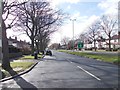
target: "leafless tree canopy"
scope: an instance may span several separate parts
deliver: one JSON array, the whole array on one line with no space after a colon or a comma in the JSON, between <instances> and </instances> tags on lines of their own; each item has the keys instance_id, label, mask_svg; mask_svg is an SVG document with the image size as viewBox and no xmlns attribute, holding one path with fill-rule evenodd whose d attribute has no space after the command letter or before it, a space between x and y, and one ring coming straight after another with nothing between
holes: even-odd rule
<instances>
[{"instance_id":1,"label":"leafless tree canopy","mask_svg":"<svg viewBox=\"0 0 120 90\"><path fill-rule=\"evenodd\" d=\"M109 50L111 50L111 42L112 36L116 34L117 32L118 34L118 29L117 22L118 24L117 16L109 15L103 15L99 20L95 21L94 22L94 23L90 25L87 29L88 29L86 32L86 33L81 34L79 38L82 40L83 38L87 38L88 39L92 42L94 42L94 49L96 46L96 41L99 39L105 40L105 37L108 41L109 42L105 42L109 45Z\"/></svg>"},{"instance_id":2,"label":"leafless tree canopy","mask_svg":"<svg viewBox=\"0 0 120 90\"><path fill-rule=\"evenodd\" d=\"M98 21L93 22L95 23L91 23L93 24L88 27L87 37L88 37L90 41L94 42L94 48L96 51L96 40L98 39L99 35L98 33L100 28L100 22Z\"/></svg>"},{"instance_id":3,"label":"leafless tree canopy","mask_svg":"<svg viewBox=\"0 0 120 90\"><path fill-rule=\"evenodd\" d=\"M67 45L70 39L69 37L63 37L61 41L61 42L63 45Z\"/></svg>"},{"instance_id":4,"label":"leafless tree canopy","mask_svg":"<svg viewBox=\"0 0 120 90\"><path fill-rule=\"evenodd\" d=\"M28 35L31 40L32 46L32 53L34 50L34 41L37 39L40 44L41 48L44 49L43 47L42 47L45 42L43 44L43 41L49 41L48 37L54 32L58 29L56 28L61 25L62 21L63 14L62 14L60 10L57 11L52 9L50 6L50 3L42 0L41 2L30 2L26 3L23 5L19 7L18 6L19 10L16 12L18 17L18 22L16 24L16 28L24 32ZM46 39L48 40L45 40Z\"/></svg>"},{"instance_id":5,"label":"leafless tree canopy","mask_svg":"<svg viewBox=\"0 0 120 90\"><path fill-rule=\"evenodd\" d=\"M115 35L115 31L116 33L118 29L117 24L118 23L117 18L109 15L105 16L107 15L103 15L101 18L101 31L103 31L108 38L109 42L108 45L109 43L109 50L111 50L111 40L114 33Z\"/></svg>"}]
</instances>

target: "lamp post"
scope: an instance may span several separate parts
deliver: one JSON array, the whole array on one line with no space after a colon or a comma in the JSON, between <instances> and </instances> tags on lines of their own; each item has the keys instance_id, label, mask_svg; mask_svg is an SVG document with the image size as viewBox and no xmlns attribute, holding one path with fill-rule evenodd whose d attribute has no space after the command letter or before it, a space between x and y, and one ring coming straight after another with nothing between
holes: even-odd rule
<instances>
[{"instance_id":1,"label":"lamp post","mask_svg":"<svg viewBox=\"0 0 120 90\"><path fill-rule=\"evenodd\" d=\"M0 0L0 16L1 14L0 19L0 63L2 63L2 24L1 26L2 22L2 2Z\"/></svg>"},{"instance_id":2,"label":"lamp post","mask_svg":"<svg viewBox=\"0 0 120 90\"><path fill-rule=\"evenodd\" d=\"M73 35L73 52L74 50L74 21L76 21L76 19L69 19L72 21L72 25Z\"/></svg>"}]
</instances>

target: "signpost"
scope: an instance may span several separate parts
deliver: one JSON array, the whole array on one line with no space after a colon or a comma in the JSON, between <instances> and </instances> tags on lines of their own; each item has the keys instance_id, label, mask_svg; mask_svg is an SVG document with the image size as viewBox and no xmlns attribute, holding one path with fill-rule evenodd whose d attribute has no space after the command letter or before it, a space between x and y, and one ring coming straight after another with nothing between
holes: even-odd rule
<instances>
[{"instance_id":1,"label":"signpost","mask_svg":"<svg viewBox=\"0 0 120 90\"><path fill-rule=\"evenodd\" d=\"M81 42L78 42L78 49L82 49L84 45L83 42L79 41Z\"/></svg>"}]
</instances>

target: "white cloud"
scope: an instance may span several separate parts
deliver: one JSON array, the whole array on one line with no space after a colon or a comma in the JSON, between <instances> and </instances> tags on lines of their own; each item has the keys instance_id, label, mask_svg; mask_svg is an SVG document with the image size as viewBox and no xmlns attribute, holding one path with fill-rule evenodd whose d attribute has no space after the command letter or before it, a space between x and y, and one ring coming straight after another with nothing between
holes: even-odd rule
<instances>
[{"instance_id":1,"label":"white cloud","mask_svg":"<svg viewBox=\"0 0 120 90\"><path fill-rule=\"evenodd\" d=\"M51 2L56 4L57 5L63 3L77 3L81 1L79 0L50 0Z\"/></svg>"},{"instance_id":2,"label":"white cloud","mask_svg":"<svg viewBox=\"0 0 120 90\"><path fill-rule=\"evenodd\" d=\"M78 35L83 32L87 30L88 26L89 26L94 22L100 18L99 16L93 15L90 17L85 17L87 16L79 17L82 19L83 17L83 21L79 23L76 23L76 24L75 31L76 29L75 35Z\"/></svg>"},{"instance_id":3,"label":"white cloud","mask_svg":"<svg viewBox=\"0 0 120 90\"><path fill-rule=\"evenodd\" d=\"M80 12L78 12L74 13L72 16L71 14L71 19L78 19L80 16Z\"/></svg>"},{"instance_id":4,"label":"white cloud","mask_svg":"<svg viewBox=\"0 0 120 90\"><path fill-rule=\"evenodd\" d=\"M69 5L68 4L67 9L71 9L71 6Z\"/></svg>"},{"instance_id":5,"label":"white cloud","mask_svg":"<svg viewBox=\"0 0 120 90\"><path fill-rule=\"evenodd\" d=\"M59 5L65 3L75 4L81 1L79 0L47 0L47 1L51 2L52 7L55 8Z\"/></svg>"},{"instance_id":6,"label":"white cloud","mask_svg":"<svg viewBox=\"0 0 120 90\"><path fill-rule=\"evenodd\" d=\"M61 0L66 2L69 3L77 3L81 1L79 0Z\"/></svg>"},{"instance_id":7,"label":"white cloud","mask_svg":"<svg viewBox=\"0 0 120 90\"><path fill-rule=\"evenodd\" d=\"M74 36L76 37L77 36L84 31L86 31L88 26L101 17L94 15L93 15L90 17L84 16L80 16L80 13L76 13L75 15L74 13L74 16L78 16L75 22L74 23ZM63 25L59 30L59 31L54 34L53 35L51 39L52 39L51 43L60 42L63 36L64 38L65 36L71 38L72 40L73 34L72 22L69 20L67 24Z\"/></svg>"},{"instance_id":8,"label":"white cloud","mask_svg":"<svg viewBox=\"0 0 120 90\"><path fill-rule=\"evenodd\" d=\"M107 1L102 1L98 4L98 8L99 7L106 12L103 13L105 14L117 14L118 12L118 1L120 0L105 0Z\"/></svg>"}]
</instances>

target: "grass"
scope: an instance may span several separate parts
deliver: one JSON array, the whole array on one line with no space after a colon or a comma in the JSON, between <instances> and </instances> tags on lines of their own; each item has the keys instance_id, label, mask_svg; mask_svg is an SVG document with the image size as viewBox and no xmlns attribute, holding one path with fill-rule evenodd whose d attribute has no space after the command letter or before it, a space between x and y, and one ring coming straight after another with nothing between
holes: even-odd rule
<instances>
[{"instance_id":1,"label":"grass","mask_svg":"<svg viewBox=\"0 0 120 90\"><path fill-rule=\"evenodd\" d=\"M30 59L34 59L34 56L29 55L25 55L27 56L24 56L18 59L23 60Z\"/></svg>"},{"instance_id":2,"label":"grass","mask_svg":"<svg viewBox=\"0 0 120 90\"><path fill-rule=\"evenodd\" d=\"M33 62L11 62L10 64L12 68L22 68L24 70L30 67L35 63Z\"/></svg>"},{"instance_id":3,"label":"grass","mask_svg":"<svg viewBox=\"0 0 120 90\"><path fill-rule=\"evenodd\" d=\"M88 53L82 52L74 52L66 50L59 50L57 51L64 52L75 55L87 57L100 60L102 61L109 62L117 64L120 64L120 59L119 61L118 56L108 55L107 55L103 54L105 55L99 54Z\"/></svg>"},{"instance_id":4,"label":"grass","mask_svg":"<svg viewBox=\"0 0 120 90\"><path fill-rule=\"evenodd\" d=\"M33 60L34 58L35 57L30 55L26 55L20 58L17 59L20 60L26 60L26 62L20 62L22 61L18 62L19 61L15 62L10 62L10 64L14 71L16 71L18 73L23 71L29 68L34 64L36 63L32 62L27 62L27 60ZM10 76L9 72L8 72L4 70L1 71L4 73L5 77L9 77ZM42 54L38 54L38 58L42 58ZM1 66L0 64L0 69L2 69Z\"/></svg>"},{"instance_id":5,"label":"grass","mask_svg":"<svg viewBox=\"0 0 120 90\"><path fill-rule=\"evenodd\" d=\"M26 55L20 58L18 59L23 60L34 59L34 56L28 55ZM42 58L42 55L40 54L38 54L38 58Z\"/></svg>"},{"instance_id":6,"label":"grass","mask_svg":"<svg viewBox=\"0 0 120 90\"><path fill-rule=\"evenodd\" d=\"M36 63L32 62L10 62L10 64L14 71L16 71L18 73L24 71L29 68ZM4 70L1 71L4 73L5 77L8 77L12 75L8 74L10 73ZM0 66L0 68L1 68L1 67Z\"/></svg>"}]
</instances>

